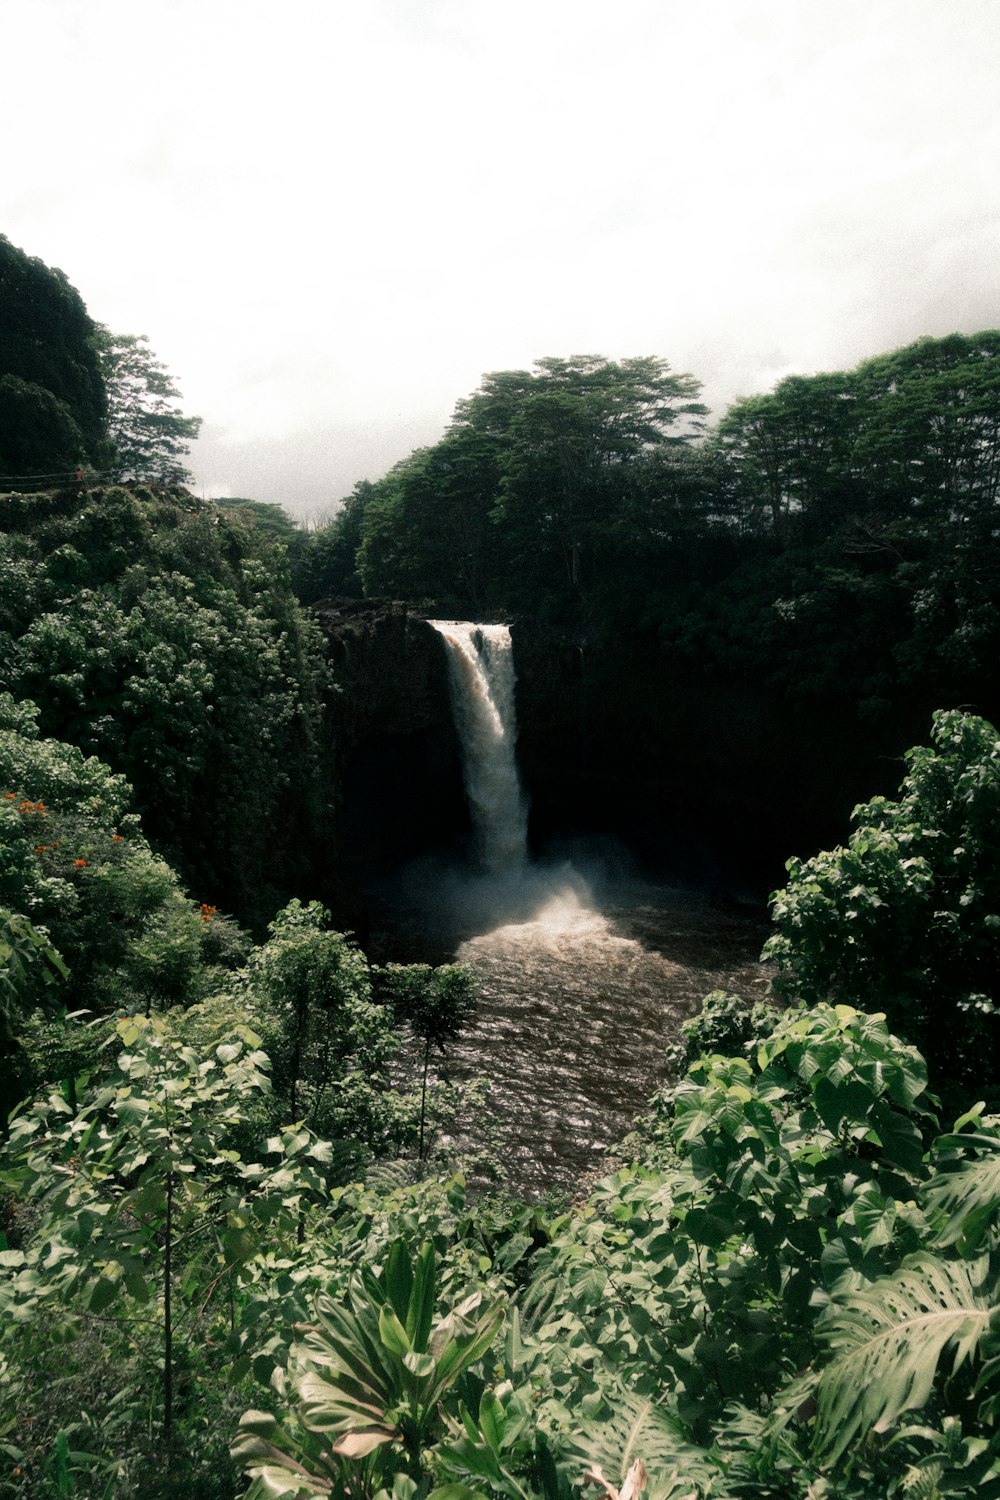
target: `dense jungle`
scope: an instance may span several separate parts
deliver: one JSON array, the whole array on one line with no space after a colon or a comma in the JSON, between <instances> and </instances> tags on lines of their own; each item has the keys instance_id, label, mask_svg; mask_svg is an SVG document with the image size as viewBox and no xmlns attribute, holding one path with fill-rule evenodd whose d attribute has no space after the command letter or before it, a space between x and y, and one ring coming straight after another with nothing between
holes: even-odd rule
<instances>
[{"instance_id":1,"label":"dense jungle","mask_svg":"<svg viewBox=\"0 0 1000 1500\"><path fill-rule=\"evenodd\" d=\"M560 357L484 376L437 442L357 488L311 529L254 498L198 499L184 464L199 425L145 339L95 325L68 279L0 238L0 1495L23 1497L337 1497L341 1500L740 1500L1000 1495L1000 1121L996 1066L1000 965L1000 525L1000 332L926 339L843 372L787 378L709 422L696 379L655 358ZM475 850L438 620L505 621L516 667L517 756L528 808L523 890L552 853L589 842L645 880L672 881L714 912L760 926L763 966L649 1039L660 1081L650 1098L619 1087L630 1127L570 1189L531 1190L511 1177L511 1149L489 1133L490 1082L448 1066L492 994L436 933L382 923L385 882L416 860L475 885ZM539 1040L553 1052L575 1023L568 1011Z\"/></svg>"}]
</instances>

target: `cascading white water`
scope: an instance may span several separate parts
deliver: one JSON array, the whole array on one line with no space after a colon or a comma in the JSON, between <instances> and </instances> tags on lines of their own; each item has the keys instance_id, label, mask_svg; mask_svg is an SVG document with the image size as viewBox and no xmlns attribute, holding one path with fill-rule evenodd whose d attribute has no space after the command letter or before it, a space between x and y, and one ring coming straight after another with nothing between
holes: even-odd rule
<instances>
[{"instance_id":1,"label":"cascading white water","mask_svg":"<svg viewBox=\"0 0 1000 1500\"><path fill-rule=\"evenodd\" d=\"M432 620L428 623L443 636L447 646L453 713L463 757L463 773L478 858L488 873L500 874L521 868L527 858L527 814L518 776L515 755L516 724L514 695L515 677L511 637L508 626Z\"/></svg>"}]
</instances>

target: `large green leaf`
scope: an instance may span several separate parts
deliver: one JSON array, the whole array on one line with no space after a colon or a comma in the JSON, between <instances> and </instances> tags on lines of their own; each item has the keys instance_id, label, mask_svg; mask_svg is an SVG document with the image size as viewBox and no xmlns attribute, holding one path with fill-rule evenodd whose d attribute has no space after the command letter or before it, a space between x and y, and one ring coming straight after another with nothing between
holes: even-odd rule
<instances>
[{"instance_id":1,"label":"large green leaf","mask_svg":"<svg viewBox=\"0 0 1000 1500\"><path fill-rule=\"evenodd\" d=\"M988 1265L945 1261L926 1254L908 1257L900 1271L840 1300L823 1316L818 1330L833 1353L833 1360L823 1369L815 1386L816 1414L815 1446L828 1463L835 1463L859 1434L890 1425L904 1411L922 1407L930 1396L943 1355L952 1349L951 1374L977 1354L995 1312L982 1284Z\"/></svg>"},{"instance_id":2,"label":"large green leaf","mask_svg":"<svg viewBox=\"0 0 1000 1500\"><path fill-rule=\"evenodd\" d=\"M417 1257L407 1306L404 1319L406 1333L414 1350L425 1351L432 1324L436 1291L436 1264L433 1246L426 1241L421 1247Z\"/></svg>"},{"instance_id":3,"label":"large green leaf","mask_svg":"<svg viewBox=\"0 0 1000 1500\"><path fill-rule=\"evenodd\" d=\"M707 1451L690 1442L680 1421L660 1402L621 1388L608 1395L604 1420L588 1422L585 1429L578 1429L567 1439L566 1450L588 1467L601 1469L615 1489L620 1489L637 1459L641 1459L648 1473L648 1500L684 1500L693 1493L724 1495L723 1477Z\"/></svg>"},{"instance_id":4,"label":"large green leaf","mask_svg":"<svg viewBox=\"0 0 1000 1500\"><path fill-rule=\"evenodd\" d=\"M975 1160L963 1162L952 1170L939 1172L932 1178L925 1191L929 1208L941 1214L943 1219L935 1241L942 1246L953 1244L993 1218L1000 1203L1000 1140L980 1133L970 1136L947 1137L937 1145L954 1144L964 1148L976 1146L983 1152Z\"/></svg>"}]
</instances>

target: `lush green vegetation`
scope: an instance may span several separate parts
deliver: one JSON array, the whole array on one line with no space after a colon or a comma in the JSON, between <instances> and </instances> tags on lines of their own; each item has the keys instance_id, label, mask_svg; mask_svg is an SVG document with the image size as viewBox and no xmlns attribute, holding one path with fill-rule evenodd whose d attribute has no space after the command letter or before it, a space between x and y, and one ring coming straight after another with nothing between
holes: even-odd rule
<instances>
[{"instance_id":1,"label":"lush green vegetation","mask_svg":"<svg viewBox=\"0 0 1000 1500\"><path fill-rule=\"evenodd\" d=\"M819 1500L1000 1495L1000 1117L996 1113L999 738L985 720L949 709L936 716L931 745L911 751L899 797L867 802L846 845L789 866L769 948L783 1009L716 994L673 1050L674 1077L617 1152L613 1169L574 1204L525 1205L468 1183L445 1149L448 1124L482 1097L450 1088L431 1066L468 1017L475 987L461 968L372 964L317 900L329 672L318 634L296 600L330 593L395 593L449 612L528 611L596 647L621 681L674 684L685 663L777 694L873 723L903 703L989 698L997 645L998 335L921 342L846 374L793 379L735 407L703 441L697 382L656 360L555 359L487 377L438 444L355 490L332 527L298 538L276 509L249 500L203 506L179 486L75 486L0 500L0 652L9 674L0 704L0 1103L10 1122L0 1162L0 1495L28 1497L331 1496L349 1500L567 1500L586 1491L621 1500ZM66 280L0 241L0 473L90 464L165 479L197 429L145 342L97 330Z\"/></svg>"},{"instance_id":2,"label":"lush green vegetation","mask_svg":"<svg viewBox=\"0 0 1000 1500\"><path fill-rule=\"evenodd\" d=\"M63 273L22 252L0 234L0 476L13 476L18 487L37 488L37 482L69 482L79 467L118 479L179 480L188 477L184 461L201 425L199 418L186 417L176 407L181 395L164 366L154 357L145 336L117 335L91 319L81 297Z\"/></svg>"},{"instance_id":3,"label":"lush green vegetation","mask_svg":"<svg viewBox=\"0 0 1000 1500\"><path fill-rule=\"evenodd\" d=\"M512 612L547 618L585 637L594 657L608 653L607 687L633 669L648 693L661 681L676 696L688 668L707 681L736 678L809 709L834 706L871 725L916 702L923 723L934 706L970 703L997 711L993 666L1000 648L1000 554L994 516L1000 473L1000 334L987 332L920 342L842 373L784 379L771 394L738 401L703 439L695 379L671 374L663 360L543 360L533 370L494 373L459 407L441 443L415 453L379 481L358 485L330 526L313 534L295 570L304 597L365 592L426 601L445 613Z\"/></svg>"},{"instance_id":4,"label":"lush green vegetation","mask_svg":"<svg viewBox=\"0 0 1000 1500\"><path fill-rule=\"evenodd\" d=\"M465 1103L463 1090L434 1078L411 1090L391 1068L406 1040L405 1015L412 1009L416 1036L428 1031L418 1002L432 993L433 1037L450 1035L466 1010L469 982L461 970L394 967L383 976L317 905L293 901L275 917L260 947L207 902L188 899L173 871L146 843L125 779L74 746L39 736L35 709L3 696L0 708L0 1074L11 1123L0 1176L0 1313L6 1330L0 1362L0 1494L129 1494L152 1485L152 1493L232 1494L238 1481L225 1452L255 1378L279 1348L287 1322L305 1314L298 1286L311 1256L312 1219L334 1216L343 1181L380 1169L389 1183L434 1168L437 1133ZM317 1289L325 1273L318 1267L304 1282Z\"/></svg>"},{"instance_id":5,"label":"lush green vegetation","mask_svg":"<svg viewBox=\"0 0 1000 1500\"><path fill-rule=\"evenodd\" d=\"M107 398L94 336L95 327L81 298L62 272L53 270L13 246L4 236L0 238L0 474L22 475L71 469L85 459L99 467L110 457L106 440Z\"/></svg>"},{"instance_id":6,"label":"lush green vegetation","mask_svg":"<svg viewBox=\"0 0 1000 1500\"><path fill-rule=\"evenodd\" d=\"M176 408L181 395L165 366L153 356L146 336L118 335L98 324L95 336L107 398L106 438L114 457L108 477L179 481L191 477L184 465L191 443L198 437L202 419L186 417Z\"/></svg>"},{"instance_id":7,"label":"lush green vegetation","mask_svg":"<svg viewBox=\"0 0 1000 1500\"><path fill-rule=\"evenodd\" d=\"M886 1012L893 1027L922 1048L934 1063L938 1087L957 1085L999 1099L996 1079L982 1065L997 1055L1000 904L1000 744L994 727L971 715L943 711L935 716L931 746L911 749L898 801L880 797L854 810L855 829L847 846L789 863L790 883L771 903L776 930L764 953L778 964L775 988L814 1002L833 996L848 997L870 1009Z\"/></svg>"},{"instance_id":8,"label":"lush green vegetation","mask_svg":"<svg viewBox=\"0 0 1000 1500\"><path fill-rule=\"evenodd\" d=\"M260 924L309 877L308 850L319 846L326 814L319 768L327 672L318 630L304 615L290 590L285 555L260 526L244 524L181 491L118 486L8 497L0 502L0 645L9 689L39 705L42 731L108 761L132 784L147 833L205 899Z\"/></svg>"},{"instance_id":9,"label":"lush green vegetation","mask_svg":"<svg viewBox=\"0 0 1000 1500\"><path fill-rule=\"evenodd\" d=\"M996 1433L1000 1120L979 1102L950 1126L928 1088L924 1058L877 1014L818 998L823 962L839 995L856 985L918 1028L937 986L954 1010L924 1041L937 1072L995 1050L993 999L981 988L970 1016L954 944L968 943L978 986L997 921L988 887L963 904L955 860L987 879L1000 738L984 722L942 714L932 749L913 752L899 802L867 809L851 847L791 869L790 887L775 897L781 982L817 992L785 1009L711 996L674 1057L677 1075L618 1153L619 1166L569 1210L468 1195L462 1178L423 1160L424 1099L394 1090L388 1068L404 1015L427 1051L461 1025L469 990L460 971L371 967L315 906L292 902L253 951L207 907L191 904L142 840L121 779L67 746L39 740L32 716L7 704L4 898L11 910L0 949L8 1045L34 1095L14 1113L1 1176L8 1190L0 1304L8 1329L0 1375L5 1397L3 1492L15 1495L238 1495L245 1469L252 1494L568 1500L586 1484L660 1498L942 1496L1000 1489L1000 1437ZM948 943L905 938L934 926L909 909L927 887L953 897ZM123 891L144 890L154 920L132 925ZM48 933L75 947L68 972ZM101 948L118 911L118 948Z\"/></svg>"}]
</instances>

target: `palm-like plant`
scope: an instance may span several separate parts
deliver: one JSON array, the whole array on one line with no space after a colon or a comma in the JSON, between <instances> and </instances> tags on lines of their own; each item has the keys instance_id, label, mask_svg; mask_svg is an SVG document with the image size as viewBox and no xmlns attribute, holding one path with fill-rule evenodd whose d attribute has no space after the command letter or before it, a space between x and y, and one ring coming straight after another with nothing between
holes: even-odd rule
<instances>
[{"instance_id":1,"label":"palm-like plant","mask_svg":"<svg viewBox=\"0 0 1000 1500\"><path fill-rule=\"evenodd\" d=\"M432 1245L424 1243L413 1259L403 1239L392 1243L380 1274L365 1268L352 1284L346 1303L324 1294L317 1299L315 1320L291 1349L290 1372L295 1399L292 1423L285 1427L270 1413L246 1412L234 1452L255 1478L247 1500L282 1495L370 1494L401 1472L418 1482L426 1476L425 1451L443 1431L442 1398L468 1368L486 1352L504 1318L502 1298L487 1303L479 1290L442 1312L437 1306L436 1260Z\"/></svg>"}]
</instances>

